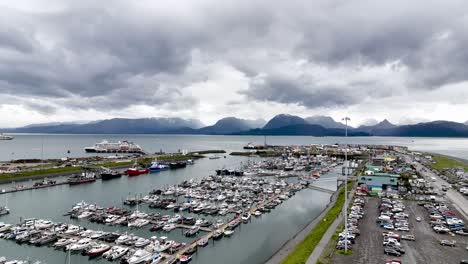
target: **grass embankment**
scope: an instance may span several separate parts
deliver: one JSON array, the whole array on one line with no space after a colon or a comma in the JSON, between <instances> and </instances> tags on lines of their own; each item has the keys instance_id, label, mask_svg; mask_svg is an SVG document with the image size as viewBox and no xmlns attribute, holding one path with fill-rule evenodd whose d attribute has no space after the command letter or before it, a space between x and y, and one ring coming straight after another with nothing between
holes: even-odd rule
<instances>
[{"instance_id":1,"label":"grass embankment","mask_svg":"<svg viewBox=\"0 0 468 264\"><path fill-rule=\"evenodd\" d=\"M37 169L28 171L24 171L16 173L8 173L0 174L0 180L18 180L23 178L36 177L46 176L61 173L70 173L82 171L82 167L58 167L56 168L51 168ZM168 161L185 160L190 159L195 157L192 155L186 155L178 154L176 155L168 155L158 156L156 160L163 161ZM114 167L127 166L134 164L134 161L125 161L121 162L108 162L98 163L90 165L92 167L100 167L100 166L112 168ZM155 159L153 158L144 158L138 160L138 163L148 163Z\"/></svg>"},{"instance_id":2,"label":"grass embankment","mask_svg":"<svg viewBox=\"0 0 468 264\"><path fill-rule=\"evenodd\" d=\"M459 160L445 156L437 155L433 155L433 160L436 162L431 164L432 168L437 170L441 173L443 169L450 168L460 167L465 169L465 171L468 171L468 164L460 160Z\"/></svg>"},{"instance_id":3,"label":"grass embankment","mask_svg":"<svg viewBox=\"0 0 468 264\"><path fill-rule=\"evenodd\" d=\"M19 172L20 173L8 173L0 174L0 180L7 180L11 179L11 180L28 177L36 176L53 174L57 173L74 172L79 171L82 169L79 167L61 167L59 168L48 168L35 170Z\"/></svg>"},{"instance_id":4,"label":"grass embankment","mask_svg":"<svg viewBox=\"0 0 468 264\"><path fill-rule=\"evenodd\" d=\"M296 264L305 263L314 250L317 245L322 238L325 233L341 212L342 208L344 204L345 198L344 188L341 188L340 190L335 204L328 212L324 217L316 226L308 236L295 248L293 252L288 255L282 262L282 264ZM348 191L353 186L354 182L348 182Z\"/></svg>"}]
</instances>

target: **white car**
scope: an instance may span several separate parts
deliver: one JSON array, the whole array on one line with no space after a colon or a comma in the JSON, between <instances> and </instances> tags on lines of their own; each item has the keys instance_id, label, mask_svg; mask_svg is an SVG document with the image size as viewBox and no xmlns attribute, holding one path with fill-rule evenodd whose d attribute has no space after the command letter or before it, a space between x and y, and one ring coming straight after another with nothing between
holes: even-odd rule
<instances>
[{"instance_id":1,"label":"white car","mask_svg":"<svg viewBox=\"0 0 468 264\"><path fill-rule=\"evenodd\" d=\"M422 220L421 217L416 217L416 221L419 222L423 221Z\"/></svg>"}]
</instances>

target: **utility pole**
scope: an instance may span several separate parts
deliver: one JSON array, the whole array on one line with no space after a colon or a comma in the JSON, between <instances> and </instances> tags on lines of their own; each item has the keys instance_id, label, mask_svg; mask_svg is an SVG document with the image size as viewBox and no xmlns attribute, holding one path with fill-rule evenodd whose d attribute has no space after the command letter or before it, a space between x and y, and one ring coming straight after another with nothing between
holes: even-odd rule
<instances>
[{"instance_id":1,"label":"utility pole","mask_svg":"<svg viewBox=\"0 0 468 264\"><path fill-rule=\"evenodd\" d=\"M345 167L345 205L344 209L345 225L345 252L347 252L348 232L347 221L348 201L347 195L348 195L347 191L348 177L348 172L347 149L348 147L346 142L345 155L345 161L344 165ZM347 128L348 130L347 122L351 119L348 117L344 117L343 119L345 122L345 137L347 142L347 135L348 137Z\"/></svg>"}]
</instances>

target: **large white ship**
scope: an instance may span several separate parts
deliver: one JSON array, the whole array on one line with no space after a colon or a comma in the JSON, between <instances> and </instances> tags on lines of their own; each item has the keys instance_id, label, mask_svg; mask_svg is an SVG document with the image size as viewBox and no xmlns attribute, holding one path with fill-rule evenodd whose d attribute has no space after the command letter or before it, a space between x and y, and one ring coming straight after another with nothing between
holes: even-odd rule
<instances>
[{"instance_id":1,"label":"large white ship","mask_svg":"<svg viewBox=\"0 0 468 264\"><path fill-rule=\"evenodd\" d=\"M5 135L1 133L0 134L0 140L12 140L14 137L13 136Z\"/></svg>"},{"instance_id":2,"label":"large white ship","mask_svg":"<svg viewBox=\"0 0 468 264\"><path fill-rule=\"evenodd\" d=\"M127 141L109 142L105 140L103 141L94 145L96 146L90 147L86 147L83 149L87 152L96 153L144 153L144 152L140 146L131 142Z\"/></svg>"}]
</instances>

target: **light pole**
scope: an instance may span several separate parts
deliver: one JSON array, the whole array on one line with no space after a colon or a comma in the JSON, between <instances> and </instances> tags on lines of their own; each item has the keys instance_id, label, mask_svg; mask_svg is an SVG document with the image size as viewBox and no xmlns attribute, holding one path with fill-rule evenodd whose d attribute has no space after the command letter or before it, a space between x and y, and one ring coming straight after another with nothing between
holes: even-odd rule
<instances>
[{"instance_id":1,"label":"light pole","mask_svg":"<svg viewBox=\"0 0 468 264\"><path fill-rule=\"evenodd\" d=\"M348 205L347 192L347 186L348 182L347 180L348 176L347 151L347 144L346 142L345 155L345 164L344 162L345 169L345 200L344 213L345 221L345 252L347 252L348 233L347 222L347 209ZM345 121L345 138L347 138L347 127L348 129L347 122L351 119L348 117L343 117L345 118L341 119Z\"/></svg>"}]
</instances>

